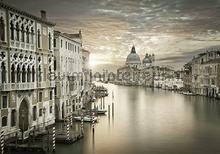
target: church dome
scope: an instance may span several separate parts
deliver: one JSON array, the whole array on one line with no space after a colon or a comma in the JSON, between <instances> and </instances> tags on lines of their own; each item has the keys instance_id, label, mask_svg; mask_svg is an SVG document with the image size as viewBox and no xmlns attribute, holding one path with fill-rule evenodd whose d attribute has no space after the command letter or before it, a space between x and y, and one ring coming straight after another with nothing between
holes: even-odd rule
<instances>
[{"instance_id":1,"label":"church dome","mask_svg":"<svg viewBox=\"0 0 220 154\"><path fill-rule=\"evenodd\" d=\"M144 63L142 64L152 63L152 61L150 57L149 56L151 55L146 54L145 57L142 62Z\"/></svg>"},{"instance_id":2,"label":"church dome","mask_svg":"<svg viewBox=\"0 0 220 154\"><path fill-rule=\"evenodd\" d=\"M127 65L132 64L132 65L135 64L141 64L141 61L139 55L136 53L135 48L133 45L131 52L127 57L126 62Z\"/></svg>"}]
</instances>

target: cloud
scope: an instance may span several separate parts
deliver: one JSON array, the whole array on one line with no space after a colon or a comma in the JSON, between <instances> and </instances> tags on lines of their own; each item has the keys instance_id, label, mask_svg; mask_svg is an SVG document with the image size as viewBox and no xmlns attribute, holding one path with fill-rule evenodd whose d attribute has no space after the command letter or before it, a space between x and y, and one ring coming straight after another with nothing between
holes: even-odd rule
<instances>
[{"instance_id":1,"label":"cloud","mask_svg":"<svg viewBox=\"0 0 220 154\"><path fill-rule=\"evenodd\" d=\"M125 58L130 51L131 45L136 44L138 53L142 59L146 52L155 53L157 59L159 64L170 64L179 67L185 62L186 63L196 53L197 49L219 45L220 35L220 0L200 0L196 1L188 0L108 0L61 0L40 0L36 1L32 0L23 0L23 4L15 0L7 0L7 2L17 7L33 13L34 14L38 14L39 10L43 9L47 10L49 18L57 23L57 29L62 31L71 33L82 29L83 33L83 44L85 48L89 50L100 59L100 58L113 64L124 64ZM30 10L27 8L33 8Z\"/></svg>"}]
</instances>

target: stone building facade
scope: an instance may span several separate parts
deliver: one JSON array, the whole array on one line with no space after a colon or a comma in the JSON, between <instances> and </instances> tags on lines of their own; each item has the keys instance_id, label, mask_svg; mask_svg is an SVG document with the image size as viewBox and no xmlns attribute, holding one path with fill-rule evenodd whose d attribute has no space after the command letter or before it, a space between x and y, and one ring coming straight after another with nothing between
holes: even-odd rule
<instances>
[{"instance_id":1,"label":"stone building facade","mask_svg":"<svg viewBox=\"0 0 220 154\"><path fill-rule=\"evenodd\" d=\"M82 63L82 40L81 31L77 34L71 34L63 33L56 31L55 32L55 41L54 39L55 45L54 43L55 51L55 64L56 68L55 69L56 75L55 79L56 83L55 93L56 107L56 119L58 120L62 120L69 116L73 113L79 110L83 107L83 97L84 83Z\"/></svg>"},{"instance_id":2,"label":"stone building facade","mask_svg":"<svg viewBox=\"0 0 220 154\"><path fill-rule=\"evenodd\" d=\"M211 50L202 53L192 59L191 63L192 65L192 89L193 93L200 95L208 96L213 97L219 97L219 87L220 75L219 77L220 72L219 68L220 60L219 62L220 56L220 51L216 50Z\"/></svg>"},{"instance_id":3,"label":"stone building facade","mask_svg":"<svg viewBox=\"0 0 220 154\"><path fill-rule=\"evenodd\" d=\"M53 99L55 83L47 77L52 75L54 71L53 61L54 57L53 42L53 33L55 24L50 22L46 18L46 12L41 10L41 18L35 16L0 2L0 126L6 133L6 137L14 136L17 131L19 136L20 137L27 138L29 133L31 130L40 131L44 130L48 126L54 123L54 99Z\"/></svg>"},{"instance_id":4,"label":"stone building facade","mask_svg":"<svg viewBox=\"0 0 220 154\"><path fill-rule=\"evenodd\" d=\"M206 62L202 63L201 66L200 83L200 90L201 88L200 94L205 96L214 97L220 97L220 93L219 89L220 85L220 59L216 59Z\"/></svg>"},{"instance_id":5,"label":"stone building facade","mask_svg":"<svg viewBox=\"0 0 220 154\"><path fill-rule=\"evenodd\" d=\"M192 65L190 61L189 63L188 63L184 65L183 76L183 90L185 91L192 92Z\"/></svg>"}]
</instances>

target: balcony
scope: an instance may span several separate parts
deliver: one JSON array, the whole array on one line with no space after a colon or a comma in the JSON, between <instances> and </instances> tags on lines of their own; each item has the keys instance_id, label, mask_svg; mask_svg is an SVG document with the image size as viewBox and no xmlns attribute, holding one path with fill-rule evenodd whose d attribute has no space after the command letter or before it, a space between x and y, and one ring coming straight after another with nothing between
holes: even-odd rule
<instances>
[{"instance_id":1,"label":"balcony","mask_svg":"<svg viewBox=\"0 0 220 154\"><path fill-rule=\"evenodd\" d=\"M29 50L34 51L35 47L35 45L33 44L22 42L14 40L10 40L10 46L14 48L26 50Z\"/></svg>"},{"instance_id":2,"label":"balcony","mask_svg":"<svg viewBox=\"0 0 220 154\"><path fill-rule=\"evenodd\" d=\"M0 86L1 88L0 89L3 91L19 90L27 90L36 89L36 83L4 83Z\"/></svg>"}]
</instances>

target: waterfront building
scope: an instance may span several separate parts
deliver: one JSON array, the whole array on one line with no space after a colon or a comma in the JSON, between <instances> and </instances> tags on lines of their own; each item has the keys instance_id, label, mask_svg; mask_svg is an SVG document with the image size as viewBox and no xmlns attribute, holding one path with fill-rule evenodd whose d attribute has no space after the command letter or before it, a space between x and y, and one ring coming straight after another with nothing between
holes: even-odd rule
<instances>
[{"instance_id":1,"label":"waterfront building","mask_svg":"<svg viewBox=\"0 0 220 154\"><path fill-rule=\"evenodd\" d=\"M208 96L213 97L219 97L220 91L219 93L220 75L219 77L220 72L219 68L220 60L220 51L218 50L211 50L202 53L192 59L191 64L192 62L192 89L193 93L200 95Z\"/></svg>"},{"instance_id":2,"label":"waterfront building","mask_svg":"<svg viewBox=\"0 0 220 154\"><path fill-rule=\"evenodd\" d=\"M47 20L46 13L45 11L41 11L41 17L37 17L8 5L0 1L0 128L5 131L5 137L8 138L13 136L17 133L19 138L27 138L31 130L35 130L36 133L44 131L46 127L47 127L55 123L54 114L54 91L55 83L48 78L53 75L54 69L53 60L54 62L53 38L54 28L55 24Z\"/></svg>"},{"instance_id":3,"label":"waterfront building","mask_svg":"<svg viewBox=\"0 0 220 154\"><path fill-rule=\"evenodd\" d=\"M159 88L173 90L180 90L183 86L182 74L181 71L175 71L169 66L155 66L154 69L154 87Z\"/></svg>"},{"instance_id":4,"label":"waterfront building","mask_svg":"<svg viewBox=\"0 0 220 154\"><path fill-rule=\"evenodd\" d=\"M203 95L213 97L219 97L220 91L219 93L220 81L220 58L218 59L216 59L205 62L201 64L201 74L200 78L201 84L200 82L201 94Z\"/></svg>"},{"instance_id":5,"label":"waterfront building","mask_svg":"<svg viewBox=\"0 0 220 154\"><path fill-rule=\"evenodd\" d=\"M81 109L83 105L82 97L83 97L83 89L84 84L83 83L82 56L82 39L81 30L80 32L76 34L72 34L62 33L58 31L55 31L55 38L54 42L55 52L55 63L56 69L55 67L56 81L55 95L56 105L56 119L59 120L63 120L67 117L71 115L73 113Z\"/></svg>"},{"instance_id":6,"label":"waterfront building","mask_svg":"<svg viewBox=\"0 0 220 154\"><path fill-rule=\"evenodd\" d=\"M147 53L142 61L142 63L139 56L136 52L136 50L134 46L133 46L131 50L131 51L127 57L125 64L126 65L122 67L117 70L118 77L118 81L115 81L119 84L128 85L136 85L149 86L153 86L153 66L155 59L155 57L153 53L152 55Z\"/></svg>"},{"instance_id":7,"label":"waterfront building","mask_svg":"<svg viewBox=\"0 0 220 154\"><path fill-rule=\"evenodd\" d=\"M188 91L191 92L192 90L192 65L190 61L189 63L188 63L184 65L183 76L183 89L184 91Z\"/></svg>"},{"instance_id":8,"label":"waterfront building","mask_svg":"<svg viewBox=\"0 0 220 154\"><path fill-rule=\"evenodd\" d=\"M88 50L82 49L82 69L84 76L84 92L83 90L84 94L83 92L84 95L83 100L83 104L89 103L91 99L91 97L92 93L91 95L92 89L91 91L92 85L92 72L89 65L90 52Z\"/></svg>"}]
</instances>

